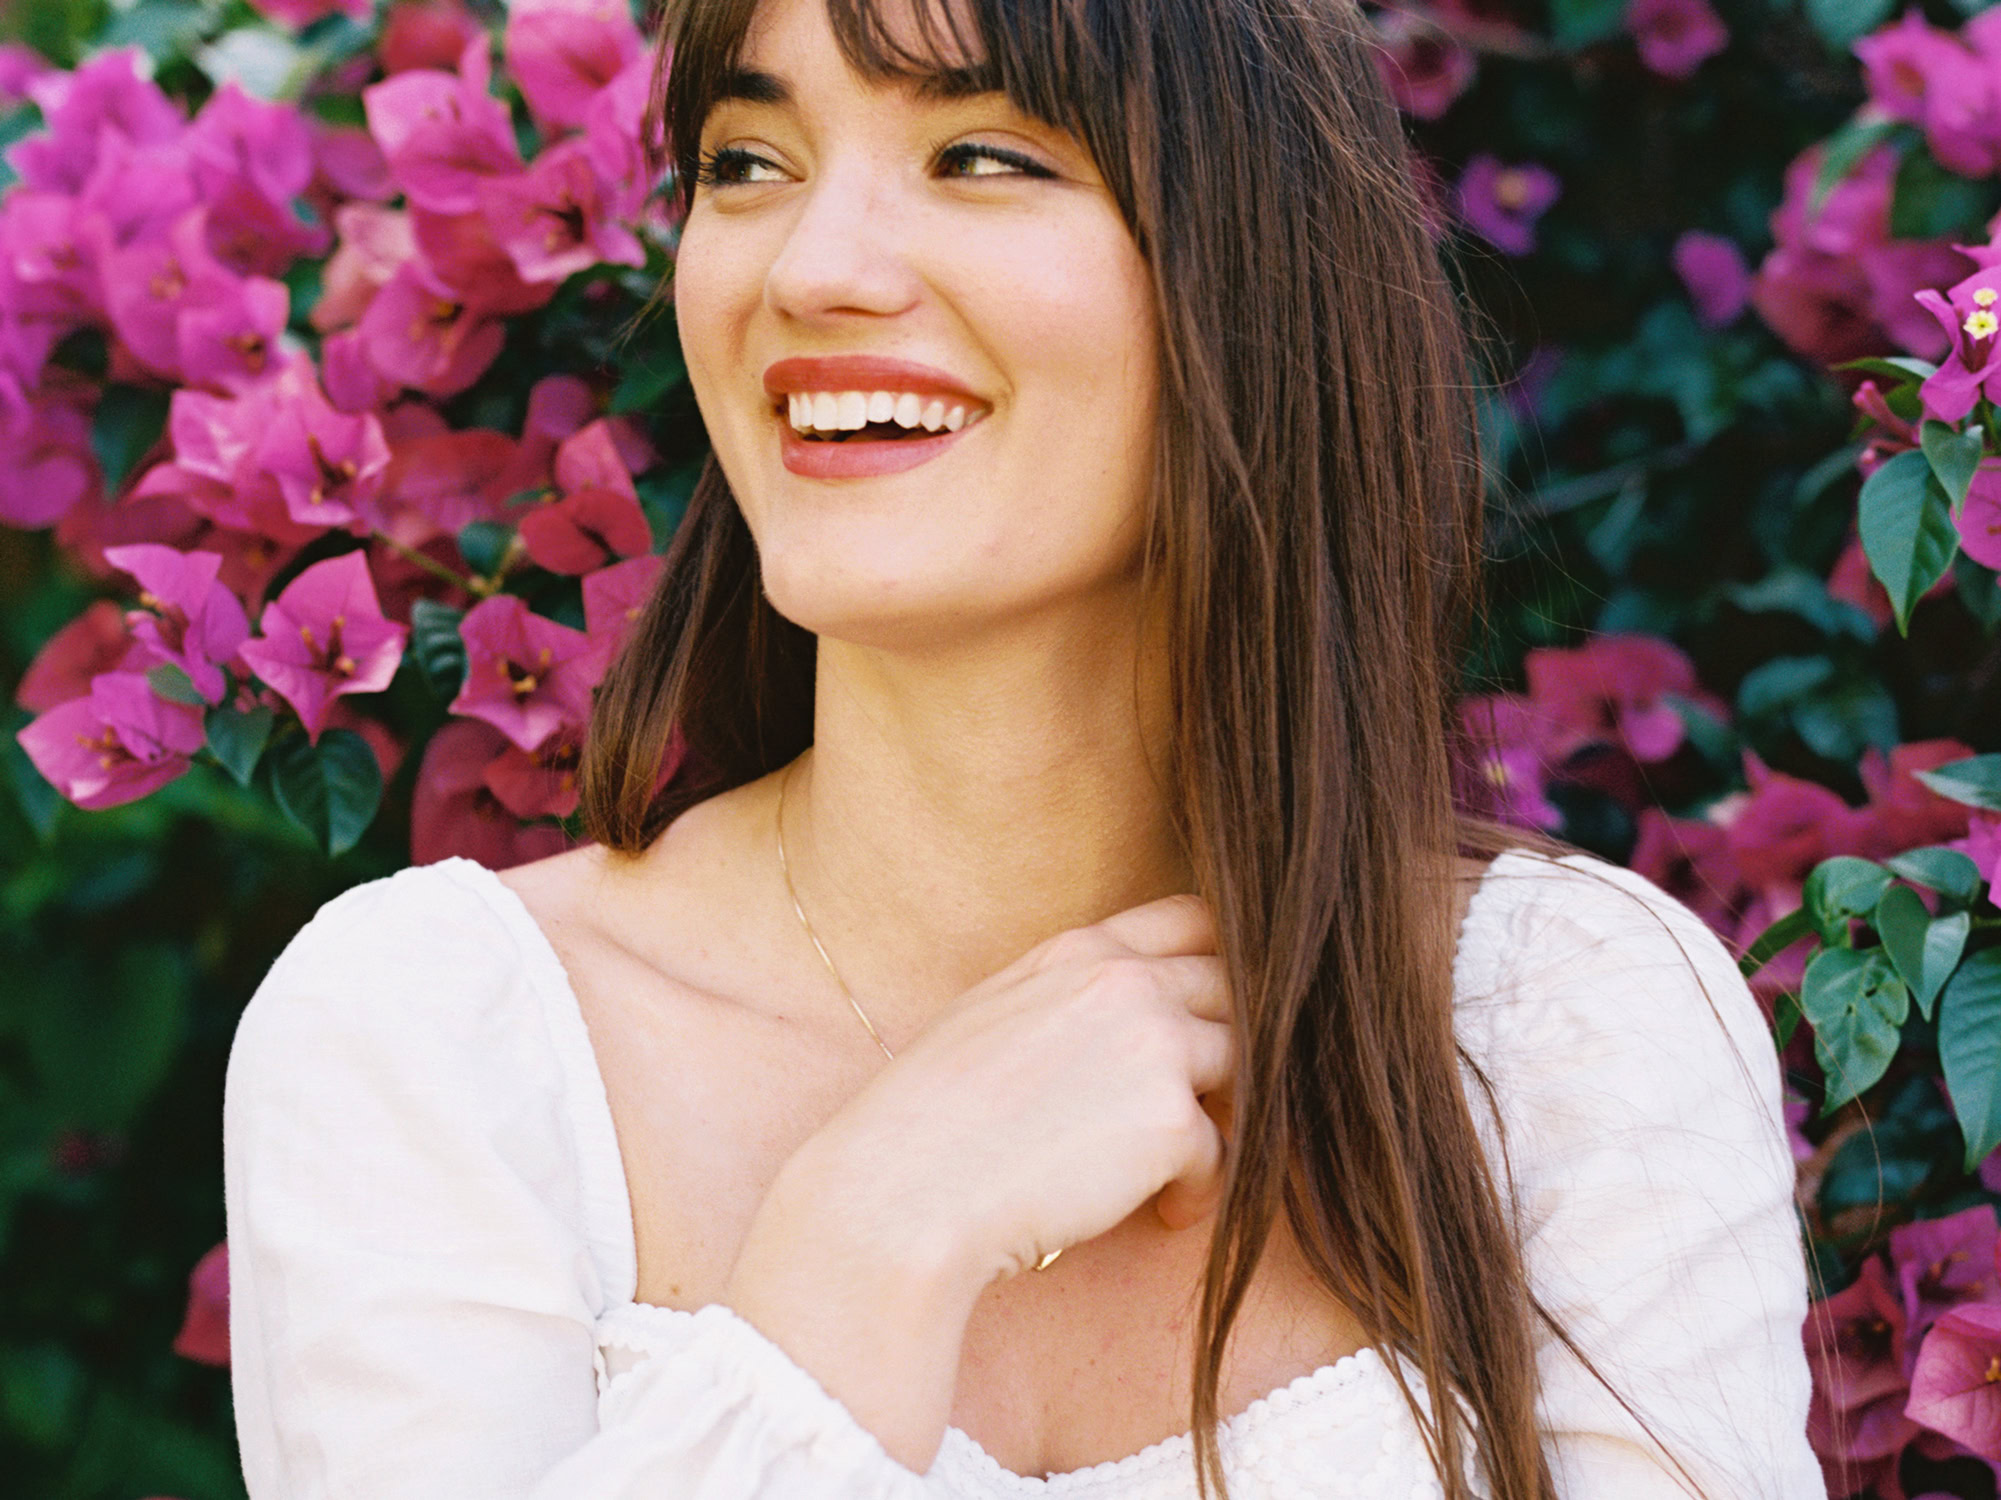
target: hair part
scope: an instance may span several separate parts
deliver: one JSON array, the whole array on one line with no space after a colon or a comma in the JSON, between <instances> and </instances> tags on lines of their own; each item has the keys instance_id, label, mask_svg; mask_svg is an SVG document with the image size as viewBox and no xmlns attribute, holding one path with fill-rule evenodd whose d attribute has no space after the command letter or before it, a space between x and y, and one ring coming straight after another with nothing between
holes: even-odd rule
<instances>
[{"instance_id":1,"label":"hair part","mask_svg":"<svg viewBox=\"0 0 2001 1500\"><path fill-rule=\"evenodd\" d=\"M825 0L842 55L862 76L941 89L998 88L1022 112L1071 132L1090 152L1153 274L1161 338L1159 439L1144 558L1146 598L1166 604L1176 740L1162 778L1199 887L1216 914L1240 1043L1233 1144L1201 1292L1191 1420L1199 1489L1228 1494L1216 1436L1220 1374L1229 1335L1280 1216L1318 1280L1360 1319L1372 1344L1408 1350L1436 1399L1428 1413L1389 1359L1450 1500L1472 1500L1464 1466L1476 1451L1494 1500L1557 1500L1537 1427L1537 1322L1583 1356L1536 1302L1463 1086L1453 1025L1454 855L1561 844L1454 811L1457 665L1479 610L1483 496L1470 321L1426 228L1410 146L1374 65L1369 27L1351 0L972 0L946 5ZM586 830L610 849L638 853L686 808L786 765L812 741L815 640L765 599L749 530L712 456L667 555L663 578L601 686L581 769ZM657 143L691 201L700 127L715 102L744 84L739 58L758 0L668 0L656 97Z\"/></svg>"}]
</instances>

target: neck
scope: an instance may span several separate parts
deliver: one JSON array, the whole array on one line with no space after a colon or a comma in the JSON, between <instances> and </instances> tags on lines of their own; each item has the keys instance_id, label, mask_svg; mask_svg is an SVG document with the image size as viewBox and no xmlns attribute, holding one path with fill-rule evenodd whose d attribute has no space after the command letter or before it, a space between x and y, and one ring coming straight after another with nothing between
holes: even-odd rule
<instances>
[{"instance_id":1,"label":"neck","mask_svg":"<svg viewBox=\"0 0 2001 1500\"><path fill-rule=\"evenodd\" d=\"M1164 786L1169 744L1162 652L1135 627L1079 632L1073 619L1062 631L1030 627L923 657L821 638L817 651L815 741L792 774L785 805L785 845L804 910L847 985L893 1049L907 1042L950 1000L1050 936L1191 886L1192 874L1172 827Z\"/></svg>"}]
</instances>

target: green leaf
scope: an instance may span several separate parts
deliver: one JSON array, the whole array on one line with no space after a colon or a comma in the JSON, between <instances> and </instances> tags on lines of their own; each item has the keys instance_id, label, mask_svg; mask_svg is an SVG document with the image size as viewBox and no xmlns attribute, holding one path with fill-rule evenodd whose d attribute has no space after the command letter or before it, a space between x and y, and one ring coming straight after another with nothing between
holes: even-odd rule
<instances>
[{"instance_id":1,"label":"green leaf","mask_svg":"<svg viewBox=\"0 0 2001 1500\"><path fill-rule=\"evenodd\" d=\"M165 431L169 404L169 392L124 385L110 385L103 391L92 423L92 448L103 470L106 494L115 494Z\"/></svg>"},{"instance_id":2,"label":"green leaf","mask_svg":"<svg viewBox=\"0 0 2001 1500\"><path fill-rule=\"evenodd\" d=\"M1775 1049L1782 1051L1789 1043L1803 1017L1797 997L1789 992L1782 992L1777 997L1774 1006L1773 1040Z\"/></svg>"},{"instance_id":3,"label":"green leaf","mask_svg":"<svg viewBox=\"0 0 2001 1500\"><path fill-rule=\"evenodd\" d=\"M1837 673L1833 661L1825 656L1787 656L1769 659L1750 671L1739 684L1736 707L1740 718L1761 718L1783 710L1833 679Z\"/></svg>"},{"instance_id":4,"label":"green leaf","mask_svg":"<svg viewBox=\"0 0 2001 1500\"><path fill-rule=\"evenodd\" d=\"M686 381L687 373L680 351L674 340L666 339L658 342L630 362L611 399L609 410L612 415L651 412L673 390Z\"/></svg>"},{"instance_id":5,"label":"green leaf","mask_svg":"<svg viewBox=\"0 0 2001 1500\"><path fill-rule=\"evenodd\" d=\"M282 738L270 751L272 786L281 810L333 857L345 852L357 842L375 815L382 791L381 768L367 742L351 730L331 729L323 732L316 747L300 736Z\"/></svg>"},{"instance_id":6,"label":"green leaf","mask_svg":"<svg viewBox=\"0 0 2001 1500\"><path fill-rule=\"evenodd\" d=\"M1963 504L1969 487L1983 455L1982 435L1977 427L1963 432L1946 423L1926 418L1921 427L1921 446L1932 471L1956 512Z\"/></svg>"},{"instance_id":7,"label":"green leaf","mask_svg":"<svg viewBox=\"0 0 2001 1500\"><path fill-rule=\"evenodd\" d=\"M1900 1029L1909 1011L1909 991L1881 949L1863 952L1842 948L1826 948L1816 955L1806 968L1800 999L1802 1010L1815 1031L1816 1053L1827 1079L1827 1095L1822 1111L1824 1117L1880 1080L1897 1051Z\"/></svg>"},{"instance_id":8,"label":"green leaf","mask_svg":"<svg viewBox=\"0 0 2001 1500\"><path fill-rule=\"evenodd\" d=\"M1953 561L1954 592L1960 602L1977 621L1984 635L1992 635L2001 624L2001 586L1997 586L1996 573L1962 553Z\"/></svg>"},{"instance_id":9,"label":"green leaf","mask_svg":"<svg viewBox=\"0 0 2001 1500\"><path fill-rule=\"evenodd\" d=\"M1942 166L1927 150L1912 150L1900 161L1893 188L1890 231L1894 238L1934 239L1961 236L1977 230L1992 216L2000 200L1993 183L1961 176Z\"/></svg>"},{"instance_id":10,"label":"green leaf","mask_svg":"<svg viewBox=\"0 0 2001 1500\"><path fill-rule=\"evenodd\" d=\"M1844 54L1854 41L1873 30L1889 17L1896 0L1806 0L1805 10L1808 21L1828 46Z\"/></svg>"},{"instance_id":11,"label":"green leaf","mask_svg":"<svg viewBox=\"0 0 2001 1500\"><path fill-rule=\"evenodd\" d=\"M1830 947L1849 947L1850 943L1849 921L1872 913L1892 879L1889 871L1875 862L1846 855L1821 861L1809 875L1802 890L1802 903L1822 941Z\"/></svg>"},{"instance_id":12,"label":"green leaf","mask_svg":"<svg viewBox=\"0 0 2001 1500\"><path fill-rule=\"evenodd\" d=\"M1764 928L1739 961L1740 972L1748 979L1780 952L1814 932L1811 914L1803 905Z\"/></svg>"},{"instance_id":13,"label":"green leaf","mask_svg":"<svg viewBox=\"0 0 2001 1500\"><path fill-rule=\"evenodd\" d=\"M1894 885L1885 891L1875 911L1874 925L1894 966L1911 990L1920 1014L1930 1020L1934 999L1959 962L1971 927L1969 915L1963 910L1932 918L1920 897L1908 886Z\"/></svg>"},{"instance_id":14,"label":"green leaf","mask_svg":"<svg viewBox=\"0 0 2001 1500\"><path fill-rule=\"evenodd\" d=\"M1965 1170L1972 1172L2001 1142L2001 949L1988 948L1969 956L1947 983L1939 1001L1939 1048L1947 1088L1965 1140Z\"/></svg>"},{"instance_id":15,"label":"green leaf","mask_svg":"<svg viewBox=\"0 0 2001 1500\"><path fill-rule=\"evenodd\" d=\"M184 705L205 708L207 703L184 669L176 663L161 663L147 670L146 675L149 685L156 696L167 701Z\"/></svg>"},{"instance_id":16,"label":"green leaf","mask_svg":"<svg viewBox=\"0 0 2001 1500\"><path fill-rule=\"evenodd\" d=\"M1872 473L1862 487L1858 511L1860 539L1873 571L1888 592L1900 633L1908 636L1909 617L1916 602L1947 570L1957 549L1957 534L1947 496L1922 452L1912 450L1894 456Z\"/></svg>"},{"instance_id":17,"label":"green leaf","mask_svg":"<svg viewBox=\"0 0 2001 1500\"><path fill-rule=\"evenodd\" d=\"M55 969L48 978L59 983L32 999L24 1014L30 1058L51 1110L67 1125L116 1130L129 1124L170 1070L182 1044L192 984L190 966L184 950L161 943L134 943L114 949L109 973L86 957Z\"/></svg>"},{"instance_id":18,"label":"green leaf","mask_svg":"<svg viewBox=\"0 0 2001 1500\"><path fill-rule=\"evenodd\" d=\"M491 577L498 571L514 535L513 529L496 521L473 521L457 532L456 543L461 555L469 567L482 576Z\"/></svg>"},{"instance_id":19,"label":"green leaf","mask_svg":"<svg viewBox=\"0 0 2001 1500\"><path fill-rule=\"evenodd\" d=\"M418 599L411 607L411 651L423 676L433 693L447 703L456 697L463 682L467 667L466 650L460 633L461 611L434 600Z\"/></svg>"},{"instance_id":20,"label":"green leaf","mask_svg":"<svg viewBox=\"0 0 2001 1500\"><path fill-rule=\"evenodd\" d=\"M1849 361L1833 366L1838 371L1860 371L1888 379L1899 384L1918 384L1935 374L1938 367L1930 362L1910 357L1876 357L1872 356Z\"/></svg>"},{"instance_id":21,"label":"green leaf","mask_svg":"<svg viewBox=\"0 0 2001 1500\"><path fill-rule=\"evenodd\" d=\"M207 746L224 768L241 785L248 787L275 723L275 715L271 707L260 705L244 713L224 706L210 709L205 720Z\"/></svg>"},{"instance_id":22,"label":"green leaf","mask_svg":"<svg viewBox=\"0 0 2001 1500\"><path fill-rule=\"evenodd\" d=\"M1928 846L1907 851L1885 860L1884 864L1898 876L1936 892L1947 901L1959 905L1970 905L1978 899L1987 884L1975 862L1963 852L1939 846Z\"/></svg>"},{"instance_id":23,"label":"green leaf","mask_svg":"<svg viewBox=\"0 0 2001 1500\"><path fill-rule=\"evenodd\" d=\"M1885 119L1867 120L1857 117L1850 120L1822 143L1822 159L1814 181L1808 211L1809 215L1818 214L1830 194L1862 157L1896 130L1898 121Z\"/></svg>"},{"instance_id":24,"label":"green leaf","mask_svg":"<svg viewBox=\"0 0 2001 1500\"><path fill-rule=\"evenodd\" d=\"M58 790L43 777L17 739L18 730L30 722L32 715L26 710L11 704L0 707L0 764L23 816L39 841L45 844L50 842L67 803Z\"/></svg>"},{"instance_id":25,"label":"green leaf","mask_svg":"<svg viewBox=\"0 0 2001 1500\"><path fill-rule=\"evenodd\" d=\"M1956 761L1928 770L1919 770L1914 773L1922 783L1946 798L1988 811L2001 811L2001 754L1990 753Z\"/></svg>"},{"instance_id":26,"label":"green leaf","mask_svg":"<svg viewBox=\"0 0 2001 1500\"><path fill-rule=\"evenodd\" d=\"M1572 50L1609 39L1619 34L1622 28L1627 0L1551 0L1550 17L1552 38L1560 49Z\"/></svg>"}]
</instances>

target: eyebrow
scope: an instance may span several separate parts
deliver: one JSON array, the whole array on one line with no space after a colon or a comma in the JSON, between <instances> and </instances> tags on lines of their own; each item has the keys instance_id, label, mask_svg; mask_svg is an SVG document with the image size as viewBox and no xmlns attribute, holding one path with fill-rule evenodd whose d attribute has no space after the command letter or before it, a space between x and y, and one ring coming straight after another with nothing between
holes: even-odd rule
<instances>
[{"instance_id":1,"label":"eyebrow","mask_svg":"<svg viewBox=\"0 0 2001 1500\"><path fill-rule=\"evenodd\" d=\"M941 68L910 74L906 80L919 99L929 102L953 101L1002 91L998 70L985 65L967 68ZM768 71L738 67L726 71L713 96L713 104L736 101L759 105L784 106L793 103L794 93L786 78Z\"/></svg>"}]
</instances>

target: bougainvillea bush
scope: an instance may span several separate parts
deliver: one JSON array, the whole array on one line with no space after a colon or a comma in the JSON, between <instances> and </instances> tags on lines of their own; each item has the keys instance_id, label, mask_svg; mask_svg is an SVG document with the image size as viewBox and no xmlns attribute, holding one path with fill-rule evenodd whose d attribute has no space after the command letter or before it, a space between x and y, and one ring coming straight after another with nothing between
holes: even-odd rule
<instances>
[{"instance_id":1,"label":"bougainvillea bush","mask_svg":"<svg viewBox=\"0 0 2001 1500\"><path fill-rule=\"evenodd\" d=\"M72 1498L238 1495L227 1401L227 1281L217 1139L222 1064L238 1011L282 943L347 884L455 853L505 867L574 839L575 768L592 690L657 571L704 451L669 311L653 304L673 265L676 199L647 169L645 15L620 0L20 0L0 14L0 665L9 705L0 768L0 1470L33 1494ZM1434 0L1365 7L1425 166L1433 219L1482 334L1495 607L1467 670L1478 751L1462 769L1464 803L1628 863L1692 905L1742 957L1781 1053L1818 1303L1802 1334L1817 1376L1811 1434L1836 1496L1994 1498L2001 1465L2001 906L2001 417L2001 12L1854 1Z\"/></svg>"}]
</instances>

